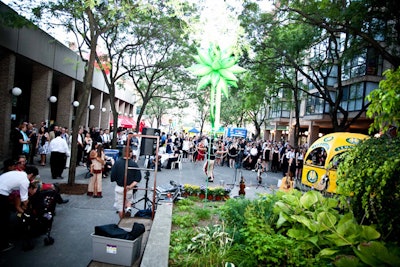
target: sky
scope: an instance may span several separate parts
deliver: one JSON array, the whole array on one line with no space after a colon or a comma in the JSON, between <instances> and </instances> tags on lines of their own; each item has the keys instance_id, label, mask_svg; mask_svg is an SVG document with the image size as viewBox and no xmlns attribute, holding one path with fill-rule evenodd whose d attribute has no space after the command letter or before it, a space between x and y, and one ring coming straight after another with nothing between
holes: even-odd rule
<instances>
[{"instance_id":1,"label":"sky","mask_svg":"<svg viewBox=\"0 0 400 267\"><path fill-rule=\"evenodd\" d=\"M211 42L218 43L223 49L235 44L238 34L239 23L236 19L238 15L232 15L228 8L229 4L235 6L235 12L240 12L242 8L242 0L188 0L191 2L200 3L204 8L201 17L201 25L194 25L195 28L200 35L199 37L202 41L202 45L207 46ZM64 29L54 29L54 32L47 32L65 45L69 38ZM0 0L6 4L10 4L16 0Z\"/></svg>"}]
</instances>

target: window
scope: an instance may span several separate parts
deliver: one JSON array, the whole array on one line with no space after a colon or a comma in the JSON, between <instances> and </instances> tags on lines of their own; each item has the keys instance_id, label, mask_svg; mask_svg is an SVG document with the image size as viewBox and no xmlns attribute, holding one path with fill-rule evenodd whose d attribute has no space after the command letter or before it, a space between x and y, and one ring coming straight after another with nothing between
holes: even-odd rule
<instances>
[{"instance_id":1,"label":"window","mask_svg":"<svg viewBox=\"0 0 400 267\"><path fill-rule=\"evenodd\" d=\"M343 97L341 102L341 106L348 111L356 111L361 110L364 104L365 92L365 91L364 87L365 83L357 83L349 86L347 86L342 89L343 91Z\"/></svg>"},{"instance_id":2,"label":"window","mask_svg":"<svg viewBox=\"0 0 400 267\"><path fill-rule=\"evenodd\" d=\"M306 106L306 115L321 114L323 114L324 110L324 101L323 99L318 97L319 94L318 93L314 93L312 96L308 96Z\"/></svg>"},{"instance_id":3,"label":"window","mask_svg":"<svg viewBox=\"0 0 400 267\"><path fill-rule=\"evenodd\" d=\"M270 115L270 118L289 118L290 116L290 110L286 102L279 102L274 104L273 103Z\"/></svg>"}]
</instances>

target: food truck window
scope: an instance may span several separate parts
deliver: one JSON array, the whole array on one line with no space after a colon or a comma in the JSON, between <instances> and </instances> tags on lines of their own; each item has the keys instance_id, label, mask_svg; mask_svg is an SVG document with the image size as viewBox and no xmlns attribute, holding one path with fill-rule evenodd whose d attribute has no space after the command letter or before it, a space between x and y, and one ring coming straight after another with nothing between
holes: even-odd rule
<instances>
[{"instance_id":1,"label":"food truck window","mask_svg":"<svg viewBox=\"0 0 400 267\"><path fill-rule=\"evenodd\" d=\"M318 147L316 148L310 152L306 160L307 163L310 164L321 166L324 166L327 155L327 153L325 149L321 147Z\"/></svg>"},{"instance_id":2,"label":"food truck window","mask_svg":"<svg viewBox=\"0 0 400 267\"><path fill-rule=\"evenodd\" d=\"M329 163L328 168L331 169L336 170L340 164L343 160L344 158L342 157L343 153L344 153L346 152L342 152L342 153L335 155Z\"/></svg>"}]
</instances>

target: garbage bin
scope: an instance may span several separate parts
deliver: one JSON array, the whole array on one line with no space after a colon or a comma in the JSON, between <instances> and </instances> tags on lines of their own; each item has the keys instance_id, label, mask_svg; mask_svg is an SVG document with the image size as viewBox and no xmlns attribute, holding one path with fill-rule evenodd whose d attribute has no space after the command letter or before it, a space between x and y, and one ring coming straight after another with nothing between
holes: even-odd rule
<instances>
[{"instance_id":1,"label":"garbage bin","mask_svg":"<svg viewBox=\"0 0 400 267\"><path fill-rule=\"evenodd\" d=\"M104 154L109 157L112 157L114 160L115 162L119 157L119 155L120 151L116 149L104 149Z\"/></svg>"}]
</instances>

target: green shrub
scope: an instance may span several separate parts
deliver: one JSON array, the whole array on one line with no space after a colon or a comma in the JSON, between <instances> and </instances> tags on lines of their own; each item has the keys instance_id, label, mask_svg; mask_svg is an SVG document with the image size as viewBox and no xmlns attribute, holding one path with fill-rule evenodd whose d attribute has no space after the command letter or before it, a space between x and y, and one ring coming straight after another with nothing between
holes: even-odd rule
<instances>
[{"instance_id":1,"label":"green shrub","mask_svg":"<svg viewBox=\"0 0 400 267\"><path fill-rule=\"evenodd\" d=\"M198 221L196 217L190 214L173 214L172 219L172 224L179 226L181 228L192 227L197 225Z\"/></svg>"},{"instance_id":2,"label":"green shrub","mask_svg":"<svg viewBox=\"0 0 400 267\"><path fill-rule=\"evenodd\" d=\"M338 191L346 196L351 195L350 202L350 206L358 222L365 224L375 224L379 232L383 234L382 238L386 241L400 242L400 156L400 137L392 139L385 137L379 138L371 138L356 146L348 152L343 161L338 168Z\"/></svg>"},{"instance_id":3,"label":"green shrub","mask_svg":"<svg viewBox=\"0 0 400 267\"><path fill-rule=\"evenodd\" d=\"M209 220L211 217L211 213L212 213L210 209L199 208L195 208L193 211L194 214L197 220Z\"/></svg>"}]
</instances>

